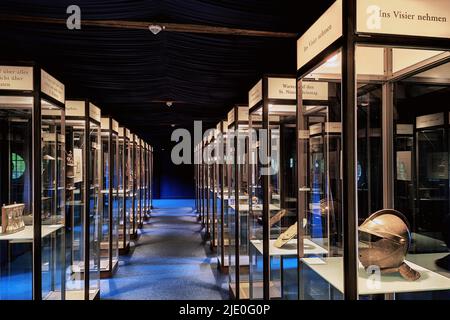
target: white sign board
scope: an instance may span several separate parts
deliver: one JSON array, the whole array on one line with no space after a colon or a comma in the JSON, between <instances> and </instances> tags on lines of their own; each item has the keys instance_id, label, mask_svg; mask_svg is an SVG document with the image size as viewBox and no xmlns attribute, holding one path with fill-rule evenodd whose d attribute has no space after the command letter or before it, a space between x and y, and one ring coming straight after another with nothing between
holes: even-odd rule
<instances>
[{"instance_id":1,"label":"white sign board","mask_svg":"<svg viewBox=\"0 0 450 320\"><path fill-rule=\"evenodd\" d=\"M80 117L84 117L85 115L85 101L80 100L74 101L76 100L69 100L71 101L66 101L66 106L65 108L66 116Z\"/></svg>"},{"instance_id":2,"label":"white sign board","mask_svg":"<svg viewBox=\"0 0 450 320\"><path fill-rule=\"evenodd\" d=\"M324 82L317 82L303 81L302 84L302 99L305 100L328 100L328 83Z\"/></svg>"},{"instance_id":3,"label":"white sign board","mask_svg":"<svg viewBox=\"0 0 450 320\"><path fill-rule=\"evenodd\" d=\"M396 131L397 135L413 135L414 131L414 126L410 124L397 124L397 129Z\"/></svg>"},{"instance_id":4,"label":"white sign board","mask_svg":"<svg viewBox=\"0 0 450 320\"><path fill-rule=\"evenodd\" d=\"M0 90L33 90L33 67L11 66L0 66Z\"/></svg>"},{"instance_id":5,"label":"white sign board","mask_svg":"<svg viewBox=\"0 0 450 320\"><path fill-rule=\"evenodd\" d=\"M66 102L65 101L65 85L60 82L49 74L43 70L41 70L41 91L49 96L62 103Z\"/></svg>"},{"instance_id":6,"label":"white sign board","mask_svg":"<svg viewBox=\"0 0 450 320\"><path fill-rule=\"evenodd\" d=\"M296 78L268 78L268 99L274 99L295 100L296 98Z\"/></svg>"},{"instance_id":7,"label":"white sign board","mask_svg":"<svg viewBox=\"0 0 450 320\"><path fill-rule=\"evenodd\" d=\"M301 36L297 42L297 70L302 67L334 42L341 37L343 33L342 26L342 0L338 0Z\"/></svg>"},{"instance_id":8,"label":"white sign board","mask_svg":"<svg viewBox=\"0 0 450 320\"><path fill-rule=\"evenodd\" d=\"M90 118L99 122L101 121L101 113L100 108L91 103L89 105L89 114Z\"/></svg>"},{"instance_id":9,"label":"white sign board","mask_svg":"<svg viewBox=\"0 0 450 320\"><path fill-rule=\"evenodd\" d=\"M418 129L431 127L443 125L444 123L444 113L435 113L437 114L433 114L421 116L416 118L416 128L418 128Z\"/></svg>"},{"instance_id":10,"label":"white sign board","mask_svg":"<svg viewBox=\"0 0 450 320\"><path fill-rule=\"evenodd\" d=\"M112 130L116 132L117 133L119 133L119 124L116 120L112 119Z\"/></svg>"},{"instance_id":11,"label":"white sign board","mask_svg":"<svg viewBox=\"0 0 450 320\"><path fill-rule=\"evenodd\" d=\"M251 108L263 99L263 95L262 80L260 80L249 92L248 96L249 106L247 107Z\"/></svg>"},{"instance_id":12,"label":"white sign board","mask_svg":"<svg viewBox=\"0 0 450 320\"><path fill-rule=\"evenodd\" d=\"M450 0L357 0L357 32L366 33L389 34L430 37L450 38Z\"/></svg>"}]
</instances>

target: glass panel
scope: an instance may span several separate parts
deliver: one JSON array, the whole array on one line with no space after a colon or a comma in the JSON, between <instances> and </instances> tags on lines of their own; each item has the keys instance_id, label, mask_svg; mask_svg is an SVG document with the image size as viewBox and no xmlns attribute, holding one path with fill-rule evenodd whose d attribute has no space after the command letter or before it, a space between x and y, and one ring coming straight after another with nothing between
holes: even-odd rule
<instances>
[{"instance_id":1,"label":"glass panel","mask_svg":"<svg viewBox=\"0 0 450 320\"><path fill-rule=\"evenodd\" d=\"M249 294L251 299L263 299L263 255L262 251L263 243L263 225L262 221L264 197L263 190L263 180L259 149L260 147L259 140L262 127L262 107L249 114L250 125L249 146L249 175L250 179L249 184L249 198L251 199L249 217L249 229L250 245L249 252L250 260L249 265L250 273L250 290Z\"/></svg>"},{"instance_id":2,"label":"glass panel","mask_svg":"<svg viewBox=\"0 0 450 320\"><path fill-rule=\"evenodd\" d=\"M382 48L384 55L379 58L385 63L385 80L373 84L370 78L358 74L358 127L361 131L372 132L371 141L367 141L358 152L358 162L361 167L360 182L368 186L369 199L363 194L358 193L358 202L367 202L359 207L359 254L360 258L359 293L362 299L446 299L450 298L450 275L449 232L450 228L449 165L449 109L443 102L449 99L450 62L435 64L440 58L449 54L438 51L386 47ZM381 165L374 164L383 160L379 154L385 154L385 160L391 164L385 174L392 173L393 181L383 181L394 185L393 193L382 194L383 177ZM378 137L373 134L380 125L381 109L386 110L386 118L383 122L385 135ZM381 146L385 144L390 150L381 153ZM363 64L369 62L361 57L356 63ZM392 72L397 77L392 79Z\"/></svg>"},{"instance_id":3,"label":"glass panel","mask_svg":"<svg viewBox=\"0 0 450 320\"><path fill-rule=\"evenodd\" d=\"M125 179L124 181L125 170L125 166L127 155L126 143L125 138L121 137L119 141L118 168L118 195L119 199L118 203L119 221L119 228L118 232L119 244L119 249L124 249L127 247L129 239L129 222L128 217L125 212L125 207L126 193L124 187Z\"/></svg>"},{"instance_id":4,"label":"glass panel","mask_svg":"<svg viewBox=\"0 0 450 320\"><path fill-rule=\"evenodd\" d=\"M228 144L227 153L229 161L227 165L229 174L228 180L229 178L228 215L229 245L229 280L230 290L233 296L237 298L237 291L238 287L236 284L236 241L237 237L236 232L236 214L237 216L236 207L236 187L237 183L236 178L236 170L237 166L234 165L235 153L236 152L235 145L234 135L236 130L234 125L229 127L228 134L229 136L233 136L233 140L230 139Z\"/></svg>"},{"instance_id":5,"label":"glass panel","mask_svg":"<svg viewBox=\"0 0 450 320\"><path fill-rule=\"evenodd\" d=\"M295 189L296 160L296 106L273 106L269 105L269 120L271 155L271 174L269 180L269 197L270 231L269 247L270 255L270 299L297 299L298 295L297 249L297 204L297 193Z\"/></svg>"},{"instance_id":6,"label":"glass panel","mask_svg":"<svg viewBox=\"0 0 450 320\"><path fill-rule=\"evenodd\" d=\"M119 139L117 133L111 132L111 151L112 157L111 164L113 176L112 179L112 218L112 264L111 268L113 269L118 262L119 248L118 240L119 226L120 199L118 190L120 189L119 182Z\"/></svg>"},{"instance_id":7,"label":"glass panel","mask_svg":"<svg viewBox=\"0 0 450 320\"><path fill-rule=\"evenodd\" d=\"M89 294L91 299L97 295L100 288L100 233L102 222L102 216L100 216L100 195L102 183L101 156L101 137L100 126L91 121L90 124L89 141L90 143L88 152L90 153L89 158L89 178L88 182L89 190L89 246L90 253L89 270Z\"/></svg>"},{"instance_id":8,"label":"glass panel","mask_svg":"<svg viewBox=\"0 0 450 320\"><path fill-rule=\"evenodd\" d=\"M85 243L85 204L84 197L85 193L84 162L85 164L84 144L86 135L85 128L85 120L76 121L68 120L66 122L66 218L66 242L67 246L66 255L66 269L65 273L66 293L66 299L71 300L83 300L85 288L84 275Z\"/></svg>"},{"instance_id":9,"label":"glass panel","mask_svg":"<svg viewBox=\"0 0 450 320\"><path fill-rule=\"evenodd\" d=\"M299 192L299 219L297 223L300 225L298 252L300 259L299 273L300 299L313 300L334 300L343 298L343 253L342 196L342 178L341 95L341 54L337 51L324 63L316 68L307 76L301 80L303 99L299 104L298 134L299 162L298 178Z\"/></svg>"},{"instance_id":10,"label":"glass panel","mask_svg":"<svg viewBox=\"0 0 450 320\"><path fill-rule=\"evenodd\" d=\"M0 240L0 300L28 300L33 298L32 287L33 257L31 241L18 241L18 234L25 231L30 235L28 240L32 240L33 225L32 182L32 119L33 97L13 97L9 96L0 98L0 202L2 209ZM18 203L17 212L10 206ZM23 224L20 218L21 213L23 218ZM12 223L15 219L19 224Z\"/></svg>"},{"instance_id":11,"label":"glass panel","mask_svg":"<svg viewBox=\"0 0 450 320\"><path fill-rule=\"evenodd\" d=\"M110 180L114 178L110 176L110 146L109 142L110 136L110 131L103 131L101 134L101 142L102 146L101 153L102 181L101 198L102 208L101 215L102 213L100 239L100 267L102 272L110 270L110 255L112 255L111 249L109 244L110 238L110 215L109 217L110 204L109 200L110 192L109 186Z\"/></svg>"},{"instance_id":12,"label":"glass panel","mask_svg":"<svg viewBox=\"0 0 450 320\"><path fill-rule=\"evenodd\" d=\"M126 192L126 220L129 225L127 228L128 232L127 237L131 237L132 234L134 234L134 222L133 216L134 212L133 205L133 170L132 161L133 149L133 145L132 141L128 140L126 142L125 165Z\"/></svg>"},{"instance_id":13,"label":"glass panel","mask_svg":"<svg viewBox=\"0 0 450 320\"><path fill-rule=\"evenodd\" d=\"M65 129L63 111L45 101L41 101L41 139L42 143L41 148L41 216L42 226L41 230L42 234L41 246L42 262L42 299L56 299L58 300L63 298L64 268L65 236L64 232L65 208L64 202L65 186L65 170L64 166L65 138Z\"/></svg>"}]
</instances>

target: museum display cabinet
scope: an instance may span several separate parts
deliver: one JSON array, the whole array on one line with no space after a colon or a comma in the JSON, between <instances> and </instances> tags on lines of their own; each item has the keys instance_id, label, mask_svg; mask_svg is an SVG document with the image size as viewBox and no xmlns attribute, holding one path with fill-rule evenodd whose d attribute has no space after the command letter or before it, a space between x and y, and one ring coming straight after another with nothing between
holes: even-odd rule
<instances>
[{"instance_id":1,"label":"museum display cabinet","mask_svg":"<svg viewBox=\"0 0 450 320\"><path fill-rule=\"evenodd\" d=\"M299 270L299 299L450 299L450 271L449 122L450 118L448 105L450 70L450 1L365 0L337 1L297 40L298 111L297 132L299 168L297 177L299 210L297 223ZM315 246L323 251L312 255L308 251Z\"/></svg>"},{"instance_id":2,"label":"museum display cabinet","mask_svg":"<svg viewBox=\"0 0 450 320\"><path fill-rule=\"evenodd\" d=\"M199 166L198 157L199 153L198 148L199 150L198 144L194 146L193 158L194 160L194 177L195 197L195 210L197 214L200 212L199 204L200 200L199 191Z\"/></svg>"},{"instance_id":3,"label":"museum display cabinet","mask_svg":"<svg viewBox=\"0 0 450 320\"><path fill-rule=\"evenodd\" d=\"M131 183L132 205L132 209L130 217L131 225L131 233L130 235L131 239L135 240L138 238L139 220L140 213L139 208L139 146L139 139L137 135L133 134L130 140L131 144L131 150L130 148L131 156L131 161L130 165L131 171Z\"/></svg>"},{"instance_id":4,"label":"museum display cabinet","mask_svg":"<svg viewBox=\"0 0 450 320\"><path fill-rule=\"evenodd\" d=\"M66 230L65 201L65 89L64 85L34 63L0 63L0 201L1 205L0 230L0 300L38 300L47 299L62 300L66 299L65 267Z\"/></svg>"},{"instance_id":5,"label":"museum display cabinet","mask_svg":"<svg viewBox=\"0 0 450 320\"><path fill-rule=\"evenodd\" d=\"M144 201L145 213L144 220L148 220L150 217L151 207L150 203L151 183L151 159L150 146L149 144L145 142L144 145L144 151L145 149L144 158L144 169L145 173L144 184L144 196L145 194Z\"/></svg>"},{"instance_id":6,"label":"museum display cabinet","mask_svg":"<svg viewBox=\"0 0 450 320\"><path fill-rule=\"evenodd\" d=\"M149 168L149 207L150 215L153 208L153 187L154 167L154 151L153 146L149 145L149 161L150 159Z\"/></svg>"},{"instance_id":7,"label":"museum display cabinet","mask_svg":"<svg viewBox=\"0 0 450 320\"><path fill-rule=\"evenodd\" d=\"M118 267L119 245L119 212L120 208L119 185L119 127L118 122L110 117L101 117L101 138L102 150L101 155L102 177L101 203L102 209L102 222L100 235L100 272L101 278L111 277L116 272Z\"/></svg>"},{"instance_id":8,"label":"museum display cabinet","mask_svg":"<svg viewBox=\"0 0 450 320\"><path fill-rule=\"evenodd\" d=\"M250 241L248 250L250 259L249 292L250 299L298 299L297 229L296 154L296 79L292 76L269 75L264 77L249 91L249 132L248 173L249 215L248 220Z\"/></svg>"},{"instance_id":9,"label":"museum display cabinet","mask_svg":"<svg viewBox=\"0 0 450 320\"><path fill-rule=\"evenodd\" d=\"M215 240L214 236L215 232L215 226L214 222L216 218L216 187L215 180L216 182L215 168L215 164L216 160L215 157L215 138L214 134L215 130L211 130L208 135L207 158L208 163L207 164L208 177L207 212L206 235L210 242L210 248L213 249L213 244Z\"/></svg>"},{"instance_id":10,"label":"museum display cabinet","mask_svg":"<svg viewBox=\"0 0 450 320\"><path fill-rule=\"evenodd\" d=\"M145 219L146 215L146 177L145 156L146 152L144 140L140 139L140 156L139 160L140 174L140 186L139 190L140 196L140 205L139 203L140 211L139 228L143 228L143 223Z\"/></svg>"},{"instance_id":11,"label":"museum display cabinet","mask_svg":"<svg viewBox=\"0 0 450 320\"><path fill-rule=\"evenodd\" d=\"M248 230L248 214L249 210L247 160L248 142L248 106L236 105L229 111L227 120L228 126L227 136L228 140L226 152L228 161L227 167L228 171L228 204L227 215L228 223L229 245L228 249L229 257L229 279L230 295L236 299L249 299L249 256L248 247L249 243Z\"/></svg>"},{"instance_id":12,"label":"museum display cabinet","mask_svg":"<svg viewBox=\"0 0 450 320\"><path fill-rule=\"evenodd\" d=\"M102 164L101 117L100 109L88 100L67 100L66 105L66 132L65 136L66 148L66 211L67 231L66 240L67 244L66 260L67 268L65 273L66 281L66 299L81 299L90 300L99 298L100 282L100 238L103 215L102 198L101 193L103 182Z\"/></svg>"},{"instance_id":13,"label":"museum display cabinet","mask_svg":"<svg viewBox=\"0 0 450 320\"><path fill-rule=\"evenodd\" d=\"M227 160L225 151L227 142L227 134L228 126L227 121L223 120L217 126L216 142L217 162L216 160L217 192L216 198L217 204L217 209L216 240L218 263L218 268L222 273L228 273L229 259L228 247L229 243L228 216L227 212L228 208L228 195L229 191L228 186L228 179Z\"/></svg>"},{"instance_id":14,"label":"museum display cabinet","mask_svg":"<svg viewBox=\"0 0 450 320\"><path fill-rule=\"evenodd\" d=\"M129 141L130 134L129 130L123 127L119 127L119 131L118 170L118 198L119 226L118 232L119 252L120 255L128 254L130 247L130 240L131 228L130 219L132 207L131 202L131 190L130 185L131 185L130 162L130 139Z\"/></svg>"},{"instance_id":15,"label":"museum display cabinet","mask_svg":"<svg viewBox=\"0 0 450 320\"><path fill-rule=\"evenodd\" d=\"M206 227L207 214L208 202L207 203L208 197L207 198L208 193L207 191L208 185L208 176L206 160L204 156L207 145L207 137L204 137L202 141L201 154L202 159L201 168L201 220L202 226Z\"/></svg>"}]
</instances>

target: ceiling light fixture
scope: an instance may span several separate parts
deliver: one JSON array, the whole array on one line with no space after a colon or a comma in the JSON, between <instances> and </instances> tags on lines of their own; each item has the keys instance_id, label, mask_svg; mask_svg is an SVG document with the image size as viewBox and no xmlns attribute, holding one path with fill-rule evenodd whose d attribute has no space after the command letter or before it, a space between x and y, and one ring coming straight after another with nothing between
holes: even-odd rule
<instances>
[{"instance_id":1,"label":"ceiling light fixture","mask_svg":"<svg viewBox=\"0 0 450 320\"><path fill-rule=\"evenodd\" d=\"M167 101L166 103L167 107L172 107L173 106L173 102L171 101Z\"/></svg>"},{"instance_id":2,"label":"ceiling light fixture","mask_svg":"<svg viewBox=\"0 0 450 320\"><path fill-rule=\"evenodd\" d=\"M161 31L165 29L165 27L160 25L151 25L148 27L151 32L155 35L156 35L161 32Z\"/></svg>"}]
</instances>

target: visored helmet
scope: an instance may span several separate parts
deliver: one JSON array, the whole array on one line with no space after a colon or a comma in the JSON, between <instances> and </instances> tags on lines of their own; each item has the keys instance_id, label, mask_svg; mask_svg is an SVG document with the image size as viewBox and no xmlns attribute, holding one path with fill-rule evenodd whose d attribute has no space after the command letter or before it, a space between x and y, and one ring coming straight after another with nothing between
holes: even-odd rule
<instances>
[{"instance_id":1,"label":"visored helmet","mask_svg":"<svg viewBox=\"0 0 450 320\"><path fill-rule=\"evenodd\" d=\"M359 257L360 261L364 267L375 266L379 267L382 273L390 273L399 272L405 280L413 281L420 278L420 273L412 269L404 262L411 240L411 235L409 229L409 225L404 215L397 211L392 209L383 209L373 214L368 218L364 222L359 228Z\"/></svg>"}]
</instances>

